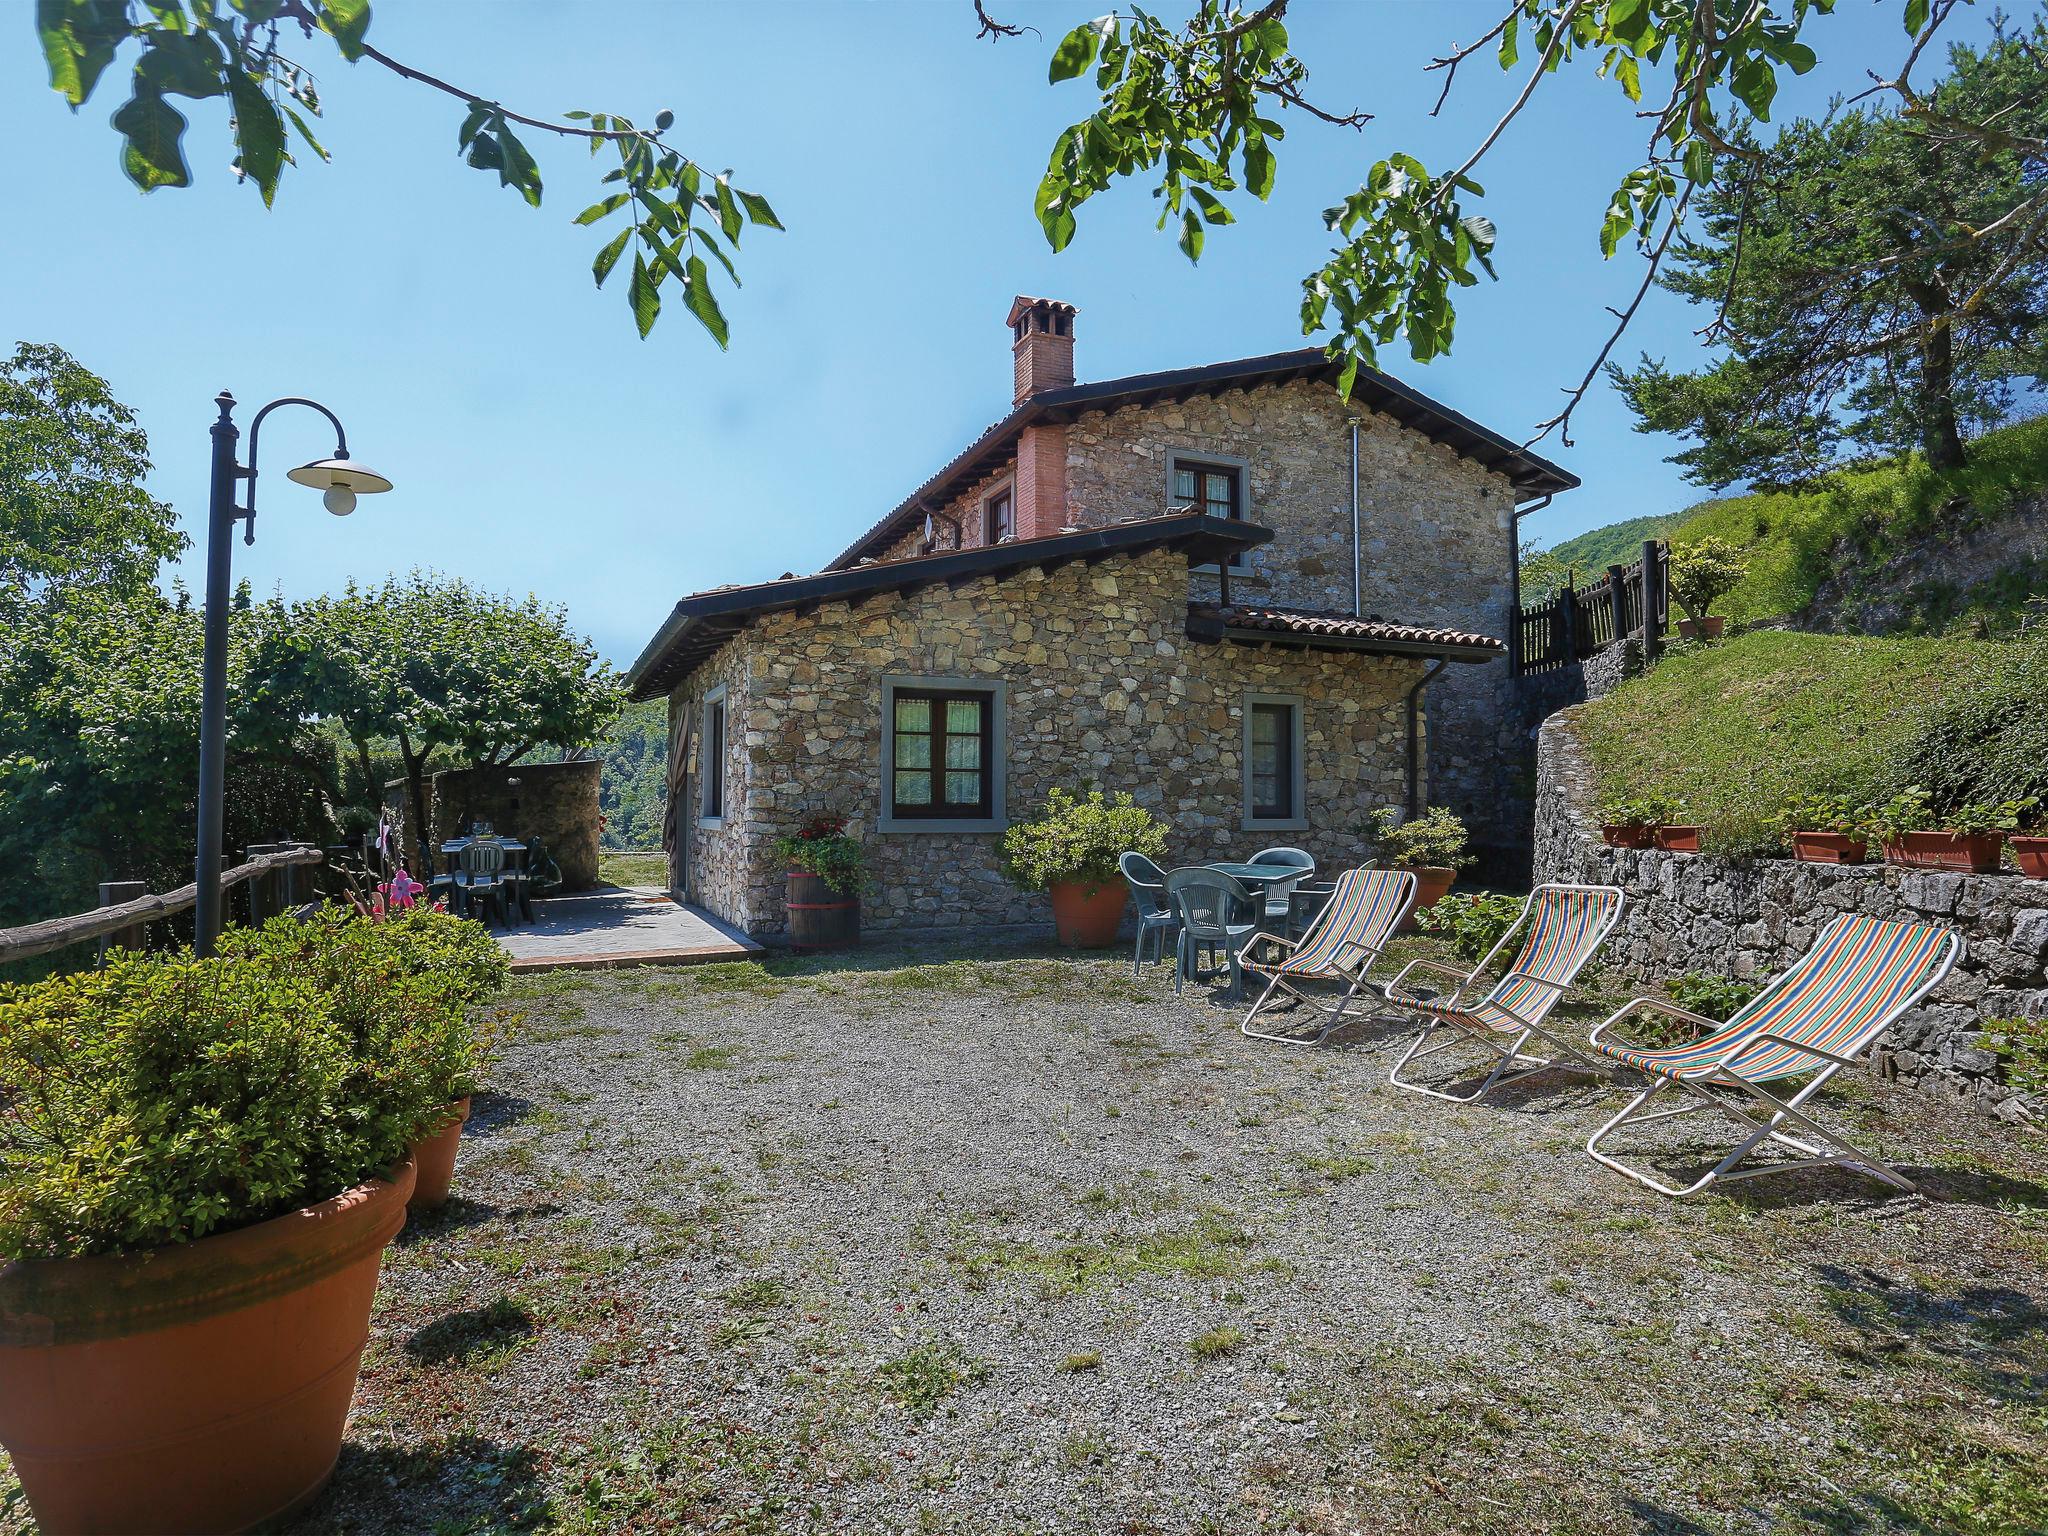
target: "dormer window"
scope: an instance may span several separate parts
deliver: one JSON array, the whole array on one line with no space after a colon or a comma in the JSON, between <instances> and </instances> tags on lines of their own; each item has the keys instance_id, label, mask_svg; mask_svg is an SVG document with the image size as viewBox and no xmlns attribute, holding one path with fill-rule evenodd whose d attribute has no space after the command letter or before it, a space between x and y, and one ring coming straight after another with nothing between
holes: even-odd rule
<instances>
[{"instance_id":1,"label":"dormer window","mask_svg":"<svg viewBox=\"0 0 2048 1536\"><path fill-rule=\"evenodd\" d=\"M984 543L993 546L1012 539L1016 536L1015 507L1013 487L1007 484L987 497L984 503Z\"/></svg>"}]
</instances>

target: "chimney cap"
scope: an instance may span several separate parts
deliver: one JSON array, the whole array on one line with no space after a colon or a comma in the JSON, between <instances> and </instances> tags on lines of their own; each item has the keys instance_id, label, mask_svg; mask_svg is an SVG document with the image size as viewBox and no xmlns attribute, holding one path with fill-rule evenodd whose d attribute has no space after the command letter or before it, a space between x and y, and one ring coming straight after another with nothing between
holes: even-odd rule
<instances>
[{"instance_id":1,"label":"chimney cap","mask_svg":"<svg viewBox=\"0 0 2048 1536\"><path fill-rule=\"evenodd\" d=\"M1057 300L1023 295L1018 295L1014 299L1005 323L1014 327L1024 315L1035 310L1042 310L1069 315L1077 313L1076 307L1072 304Z\"/></svg>"}]
</instances>

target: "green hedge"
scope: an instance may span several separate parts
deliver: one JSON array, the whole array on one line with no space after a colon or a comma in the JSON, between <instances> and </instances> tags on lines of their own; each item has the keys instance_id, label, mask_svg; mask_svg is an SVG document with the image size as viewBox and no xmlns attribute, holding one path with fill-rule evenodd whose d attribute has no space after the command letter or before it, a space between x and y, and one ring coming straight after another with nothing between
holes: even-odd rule
<instances>
[{"instance_id":1,"label":"green hedge","mask_svg":"<svg viewBox=\"0 0 2048 1536\"><path fill-rule=\"evenodd\" d=\"M332 1196L403 1161L411 1147L475 1081L485 1043L471 1008L505 977L503 954L476 924L424 911L377 923L327 914L304 924L289 918L227 936L215 959L116 954L105 968L0 991L0 1260L114 1253L163 1246L254 1223Z\"/></svg>"}]
</instances>

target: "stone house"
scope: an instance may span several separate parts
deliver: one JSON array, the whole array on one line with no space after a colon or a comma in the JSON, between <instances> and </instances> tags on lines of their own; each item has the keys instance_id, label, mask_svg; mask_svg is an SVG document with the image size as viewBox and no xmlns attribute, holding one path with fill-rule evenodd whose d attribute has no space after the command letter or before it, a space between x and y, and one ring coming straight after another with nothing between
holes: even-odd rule
<instances>
[{"instance_id":1,"label":"stone house","mask_svg":"<svg viewBox=\"0 0 2048 1536\"><path fill-rule=\"evenodd\" d=\"M1304 846L1327 864L1356 864L1366 815L1380 805L1450 804L1485 842L1527 841L1531 748L1505 657L1519 505L1577 485L1571 474L1388 377L1361 369L1348 403L1319 348L1087 384L1074 383L1074 308L1020 297L1011 310L1014 408L817 573L682 599L628 673L634 698L670 700L670 880L675 891L756 936L783 929L782 868L770 845L813 813L843 814L866 841L876 882L864 899L864 923L879 930L995 925L1040 917L1042 901L1016 893L999 873L999 834L1059 784L1128 789L1173 825L1173 858L1198 863L1276 843Z\"/></svg>"}]
</instances>

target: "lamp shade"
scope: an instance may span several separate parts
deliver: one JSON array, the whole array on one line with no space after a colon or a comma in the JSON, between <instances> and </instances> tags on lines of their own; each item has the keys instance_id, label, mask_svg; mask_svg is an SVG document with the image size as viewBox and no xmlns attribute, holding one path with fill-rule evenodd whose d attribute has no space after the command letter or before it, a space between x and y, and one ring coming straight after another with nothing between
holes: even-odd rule
<instances>
[{"instance_id":1,"label":"lamp shade","mask_svg":"<svg viewBox=\"0 0 2048 1536\"><path fill-rule=\"evenodd\" d=\"M312 462L287 471L287 478L299 484L321 491L344 490L359 494L369 494L390 491L393 487L391 481L362 464L350 459L330 458Z\"/></svg>"}]
</instances>

